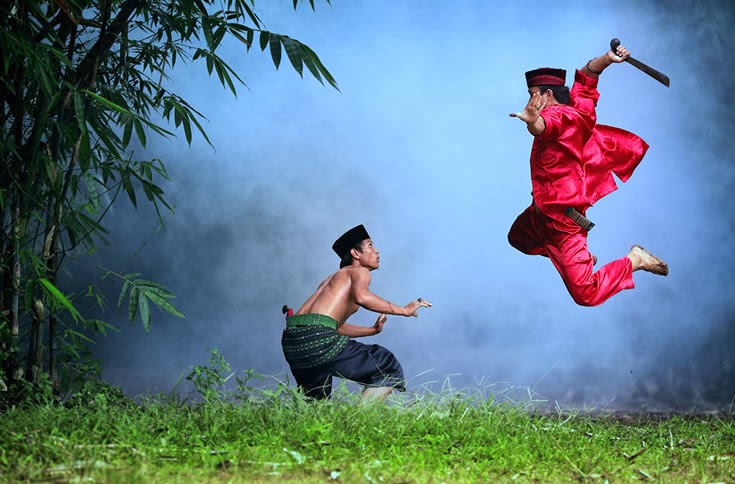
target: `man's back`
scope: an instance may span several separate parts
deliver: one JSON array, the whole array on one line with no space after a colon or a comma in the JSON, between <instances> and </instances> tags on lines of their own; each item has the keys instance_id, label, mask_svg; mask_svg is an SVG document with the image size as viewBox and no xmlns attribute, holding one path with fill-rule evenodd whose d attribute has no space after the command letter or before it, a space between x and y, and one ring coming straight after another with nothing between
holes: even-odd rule
<instances>
[{"instance_id":1,"label":"man's back","mask_svg":"<svg viewBox=\"0 0 735 484\"><path fill-rule=\"evenodd\" d=\"M325 279L319 286L315 292L299 309L295 314L322 314L333 318L341 324L351 315L355 313L359 307L352 296L352 282L353 276L356 271L361 271L370 272L362 267L345 267Z\"/></svg>"}]
</instances>

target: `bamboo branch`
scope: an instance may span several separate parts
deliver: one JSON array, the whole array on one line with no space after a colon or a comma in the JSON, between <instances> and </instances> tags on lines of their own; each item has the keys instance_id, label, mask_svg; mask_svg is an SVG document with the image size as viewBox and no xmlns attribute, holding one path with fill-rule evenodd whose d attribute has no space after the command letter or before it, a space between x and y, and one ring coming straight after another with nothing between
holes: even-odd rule
<instances>
[{"instance_id":1,"label":"bamboo branch","mask_svg":"<svg viewBox=\"0 0 735 484\"><path fill-rule=\"evenodd\" d=\"M95 84L96 80L97 67L100 59L113 45L117 37L124 29L138 8L144 4L143 0L126 0L121 6L115 18L110 25L108 29L101 33L97 41L80 63L78 72L77 85L80 88L93 88Z\"/></svg>"}]
</instances>

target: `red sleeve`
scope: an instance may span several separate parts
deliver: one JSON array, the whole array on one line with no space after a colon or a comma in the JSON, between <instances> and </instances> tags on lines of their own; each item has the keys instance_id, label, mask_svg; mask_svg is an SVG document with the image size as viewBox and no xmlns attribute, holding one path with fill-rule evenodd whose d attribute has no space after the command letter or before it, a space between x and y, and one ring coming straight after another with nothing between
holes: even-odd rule
<instances>
[{"instance_id":1,"label":"red sleeve","mask_svg":"<svg viewBox=\"0 0 735 484\"><path fill-rule=\"evenodd\" d=\"M576 112L576 116L565 109L544 109L541 113L545 123L545 131L536 137L549 138L554 139L559 138L566 128L580 123L580 118L590 131L596 123L596 105L599 98L599 92L597 91L598 79L586 75L578 69L575 74L575 81L570 93L570 101L569 106Z\"/></svg>"},{"instance_id":2,"label":"red sleeve","mask_svg":"<svg viewBox=\"0 0 735 484\"><path fill-rule=\"evenodd\" d=\"M536 136L542 138L550 138L554 139L559 137L562 130L561 128L563 123L561 110L557 109L545 109L539 114L544 120L545 124L545 128L543 132Z\"/></svg>"},{"instance_id":3,"label":"red sleeve","mask_svg":"<svg viewBox=\"0 0 735 484\"><path fill-rule=\"evenodd\" d=\"M570 93L570 105L583 116L591 129L596 121L596 114L595 110L599 97L599 93L597 87L599 79L587 76L581 70L576 70L575 75L575 81Z\"/></svg>"}]
</instances>

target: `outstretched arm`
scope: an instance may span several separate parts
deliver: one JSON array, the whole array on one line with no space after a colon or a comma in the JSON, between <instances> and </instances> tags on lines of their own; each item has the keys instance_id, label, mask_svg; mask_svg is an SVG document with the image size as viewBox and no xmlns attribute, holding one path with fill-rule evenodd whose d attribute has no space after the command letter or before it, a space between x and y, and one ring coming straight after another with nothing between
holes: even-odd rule
<instances>
[{"instance_id":1,"label":"outstretched arm","mask_svg":"<svg viewBox=\"0 0 735 484\"><path fill-rule=\"evenodd\" d=\"M364 270L354 271L351 276L352 280L351 288L353 300L360 306L371 311L384 314L390 314L404 316L418 316L417 312L420 307L430 307L431 303L420 298L411 302L404 306L398 306L376 295L369 290L370 278L370 272L366 269Z\"/></svg>"},{"instance_id":2,"label":"outstretched arm","mask_svg":"<svg viewBox=\"0 0 735 484\"><path fill-rule=\"evenodd\" d=\"M613 63L620 63L625 61L625 60L630 54L628 50L623 46L621 45L617 47L616 52L609 50L604 54L589 61L580 69L585 75L595 78L598 78L601 73L609 66Z\"/></svg>"}]
</instances>

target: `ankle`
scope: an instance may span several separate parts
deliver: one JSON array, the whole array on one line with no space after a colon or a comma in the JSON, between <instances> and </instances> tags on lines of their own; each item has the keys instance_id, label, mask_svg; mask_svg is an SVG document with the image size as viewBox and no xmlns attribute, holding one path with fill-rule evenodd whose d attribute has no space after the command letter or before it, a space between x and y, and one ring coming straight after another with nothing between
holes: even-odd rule
<instances>
[{"instance_id":1,"label":"ankle","mask_svg":"<svg viewBox=\"0 0 735 484\"><path fill-rule=\"evenodd\" d=\"M636 271L642 268L642 261L641 257L632 250L631 252L627 254L627 256L631 262L632 266L632 271Z\"/></svg>"}]
</instances>

